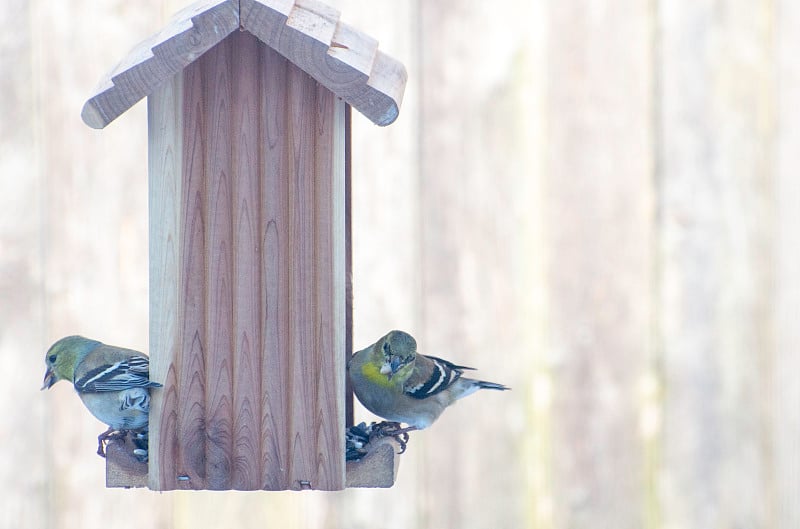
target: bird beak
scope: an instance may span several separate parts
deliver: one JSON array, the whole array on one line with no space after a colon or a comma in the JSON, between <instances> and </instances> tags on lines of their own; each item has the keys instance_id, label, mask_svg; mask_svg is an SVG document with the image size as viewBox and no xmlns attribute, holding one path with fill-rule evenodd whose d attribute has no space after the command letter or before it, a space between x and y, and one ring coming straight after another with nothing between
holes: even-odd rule
<instances>
[{"instance_id":1,"label":"bird beak","mask_svg":"<svg viewBox=\"0 0 800 529\"><path fill-rule=\"evenodd\" d=\"M392 356L390 360L383 363L380 369L380 373L386 375L388 380L391 380L393 376L397 373L399 369L406 365L408 362L403 361L400 356Z\"/></svg>"},{"instance_id":2,"label":"bird beak","mask_svg":"<svg viewBox=\"0 0 800 529\"><path fill-rule=\"evenodd\" d=\"M56 381L55 375L52 369L48 368L45 374L42 387L39 389L42 390L49 389Z\"/></svg>"},{"instance_id":3,"label":"bird beak","mask_svg":"<svg viewBox=\"0 0 800 529\"><path fill-rule=\"evenodd\" d=\"M401 359L400 357L396 356L394 356L391 361L390 365L391 367L391 371L392 375L396 374L397 371L405 364Z\"/></svg>"}]
</instances>

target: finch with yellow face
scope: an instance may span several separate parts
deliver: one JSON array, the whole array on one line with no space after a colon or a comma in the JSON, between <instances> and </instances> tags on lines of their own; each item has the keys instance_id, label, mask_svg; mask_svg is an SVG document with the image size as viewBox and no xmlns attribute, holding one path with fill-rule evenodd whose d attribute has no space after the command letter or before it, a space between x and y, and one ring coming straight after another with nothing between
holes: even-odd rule
<instances>
[{"instance_id":1,"label":"finch with yellow face","mask_svg":"<svg viewBox=\"0 0 800 529\"><path fill-rule=\"evenodd\" d=\"M457 365L443 359L418 353L415 339L405 331L393 330L370 346L355 353L348 363L348 372L356 397L367 409L386 420L408 424L406 431L428 428L445 409L456 401L481 389L509 390L505 385L463 377L463 372L474 368Z\"/></svg>"}]
</instances>

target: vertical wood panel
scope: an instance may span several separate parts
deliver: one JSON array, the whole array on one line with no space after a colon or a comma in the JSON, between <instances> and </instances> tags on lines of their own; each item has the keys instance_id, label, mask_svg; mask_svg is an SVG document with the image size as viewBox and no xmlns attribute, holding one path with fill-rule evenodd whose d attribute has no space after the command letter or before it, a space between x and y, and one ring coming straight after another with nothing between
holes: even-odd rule
<instances>
[{"instance_id":1,"label":"vertical wood panel","mask_svg":"<svg viewBox=\"0 0 800 529\"><path fill-rule=\"evenodd\" d=\"M179 342L180 284L179 267L181 235L180 230L180 205L182 197L182 119L181 115L183 76L175 76L172 81L148 97L148 127L149 221L150 339L150 378L163 384L163 389L151 391L150 444L148 486L152 489L163 489L173 484L177 473L178 444L177 413L178 408L177 375L172 359L176 357Z\"/></svg>"},{"instance_id":2,"label":"vertical wood panel","mask_svg":"<svg viewBox=\"0 0 800 529\"><path fill-rule=\"evenodd\" d=\"M232 141L235 197L233 218L234 226L234 276L235 280L234 299L234 393L233 488L249 490L262 488L262 470L259 439L261 434L261 359L262 345L260 325L262 316L261 275L262 271L260 226L261 212L261 138L258 125L259 99L259 48L257 40L242 32L232 35L232 42L238 47L239 60L234 62L234 96L232 100L233 122Z\"/></svg>"},{"instance_id":3,"label":"vertical wood panel","mask_svg":"<svg viewBox=\"0 0 800 529\"><path fill-rule=\"evenodd\" d=\"M661 26L659 64L660 92L659 133L660 139L659 184L661 285L660 316L665 391L662 471L660 477L663 523L670 526L713 527L736 525L759 527L768 525L765 508L771 485L765 471L762 390L764 368L772 356L768 330L770 295L768 272L771 222L764 205L770 194L770 133L772 85L770 80L771 2L727 2L723 10L716 2L662 2L659 7Z\"/></svg>"},{"instance_id":4,"label":"vertical wood panel","mask_svg":"<svg viewBox=\"0 0 800 529\"><path fill-rule=\"evenodd\" d=\"M0 429L7 456L0 468L0 527L52 528L60 516L53 508L52 499L61 496L61 480L56 472L52 450L66 441L54 435L54 417L71 396L66 390L60 403L54 391L38 392L44 366L44 352L49 345L47 279L44 268L47 249L44 243L52 229L43 197L50 177L47 172L50 154L42 143L42 135L52 118L50 102L38 100L46 94L46 85L39 71L43 43L37 36L47 26L28 24L36 10L36 2L13 0L5 3L0 13L0 91L0 201L0 359L12 375L4 383L3 394L11 397L0 400Z\"/></svg>"},{"instance_id":5,"label":"vertical wood panel","mask_svg":"<svg viewBox=\"0 0 800 529\"><path fill-rule=\"evenodd\" d=\"M314 145L314 114L310 111L316 107L315 89L313 81L295 67L290 67L287 76L287 104L286 108L288 165L289 192L288 196L289 226L289 246L288 261L285 265L289 267L289 309L288 348L290 371L285 390L289 392L289 476L291 486L299 487L301 481L310 483L314 470L315 462L309 457L312 440L303 434L314 430L315 396L317 389L313 369L313 355L314 305L313 292L314 256L314 184L313 157L307 157Z\"/></svg>"},{"instance_id":6,"label":"vertical wood panel","mask_svg":"<svg viewBox=\"0 0 800 529\"><path fill-rule=\"evenodd\" d=\"M206 258L205 293L206 301L205 342L204 347L206 371L206 487L213 490L229 490L231 482L233 442L233 364L232 334L233 330L233 262L236 256L233 240L233 194L232 174L234 167L231 154L233 133L231 122L233 109L231 105L232 55L239 55L232 38L225 40L202 56L197 63L205 84L202 109L207 125L205 172Z\"/></svg>"},{"instance_id":7,"label":"vertical wood panel","mask_svg":"<svg viewBox=\"0 0 800 529\"><path fill-rule=\"evenodd\" d=\"M269 490L281 490L289 487L287 466L290 438L279 433L288 431L289 392L282 382L289 379L289 362L284 352L289 350L288 336L289 320L289 268L284 266L289 254L288 173L286 103L286 94L283 89L288 77L288 61L272 50L264 50L259 59L262 113L260 135L263 140L263 155L261 199L263 203L263 222L261 227L264 257L262 281L264 310L262 323L264 337L261 374L262 394L261 458L264 470L263 487Z\"/></svg>"},{"instance_id":8,"label":"vertical wood panel","mask_svg":"<svg viewBox=\"0 0 800 529\"><path fill-rule=\"evenodd\" d=\"M316 370L315 385L318 389L312 417L317 417L315 447L316 458L315 473L319 482L318 488L338 488L345 478L344 459L336 448L344 446L344 419L345 337L345 187L345 103L324 87L317 85L314 163L315 186L313 200L315 214L314 227L314 260L316 320L314 324L313 364Z\"/></svg>"},{"instance_id":9,"label":"vertical wood panel","mask_svg":"<svg viewBox=\"0 0 800 529\"><path fill-rule=\"evenodd\" d=\"M205 285L203 279L207 270L206 255L205 199L206 195L205 155L207 131L203 110L204 102L202 70L198 61L184 69L183 96L184 131L181 218L181 256L180 267L181 311L179 316L181 329L180 341L176 363L178 370L179 433L180 445L177 464L180 475L188 476L189 480L175 483L181 488L206 488L206 373L205 356L206 336L205 332L206 310Z\"/></svg>"},{"instance_id":10,"label":"vertical wood panel","mask_svg":"<svg viewBox=\"0 0 800 529\"><path fill-rule=\"evenodd\" d=\"M346 105L344 112L344 192L345 198L344 202L345 258L344 270L345 276L345 356L344 361L346 366L354 351L353 346L353 299L352 248L352 109L351 105ZM354 424L354 395L350 386L349 377L345 376L345 423L348 428Z\"/></svg>"},{"instance_id":11,"label":"vertical wood panel","mask_svg":"<svg viewBox=\"0 0 800 529\"><path fill-rule=\"evenodd\" d=\"M639 414L637 395L638 381L645 371L650 334L651 254L653 247L651 93L651 16L646 3L631 1L598 5L588 10L583 2L562 2L552 5L549 18L548 131L547 175L544 185L547 265L548 346L554 359L552 466L555 527L609 527L635 529L643 527L643 447L636 424Z\"/></svg>"},{"instance_id":12,"label":"vertical wood panel","mask_svg":"<svg viewBox=\"0 0 800 529\"><path fill-rule=\"evenodd\" d=\"M800 163L800 115L797 111L800 106L800 39L796 30L800 25L800 4L792 0L775 1L776 79L778 90L776 96L776 125L775 204L776 208L775 229L775 273L773 286L774 302L775 346L772 370L772 408L765 419L772 441L769 454L774 484L772 489L774 509L771 520L775 528L800 527L800 453L800 386L797 382L797 375L800 371L800 275L800 181L797 174Z\"/></svg>"},{"instance_id":13,"label":"vertical wood panel","mask_svg":"<svg viewBox=\"0 0 800 529\"><path fill-rule=\"evenodd\" d=\"M378 233L379 252L369 247L363 253L376 253L366 275L376 275L375 293L397 286L418 286L419 307L412 322L420 351L477 368L476 376L513 386L514 392L478 392L448 409L430 429L412 435L408 456L402 456L398 487L407 487L417 507L410 524L425 527L523 527L532 496L524 478L530 470L521 465L525 432L532 420L523 411L532 391L528 375L535 357L543 354L538 343L523 338L534 323L521 318L521 300L539 296L542 292L521 290L528 272L523 265L522 250L529 232L521 229L522 217L540 215L525 192L526 182L535 182L542 176L520 158L537 148L524 142L517 134L526 122L540 120L541 116L528 113L520 101L531 96L520 71L528 58L523 39L531 32L530 19L525 15L529 2L513 2L498 6L482 2L439 1L418 3L419 29L419 64L408 72L420 99L418 128L419 172L411 207L404 202L403 189L395 196L394 179L389 180L380 169L363 176L377 179L369 201L378 212L409 222L413 239L406 240L403 233ZM407 259L416 258L409 278L376 263ZM392 297L376 294L379 303L390 304L407 294L394 292ZM395 327L394 308L386 308L384 326ZM369 322L372 306L361 313ZM392 160L396 153L391 149L384 158ZM398 123L410 116L405 108Z\"/></svg>"}]
</instances>

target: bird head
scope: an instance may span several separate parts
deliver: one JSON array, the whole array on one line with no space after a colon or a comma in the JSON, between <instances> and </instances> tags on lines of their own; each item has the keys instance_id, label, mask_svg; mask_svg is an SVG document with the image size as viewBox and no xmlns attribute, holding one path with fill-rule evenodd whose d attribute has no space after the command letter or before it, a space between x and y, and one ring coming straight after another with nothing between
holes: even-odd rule
<instances>
[{"instance_id":1,"label":"bird head","mask_svg":"<svg viewBox=\"0 0 800 529\"><path fill-rule=\"evenodd\" d=\"M45 356L46 370L43 382L42 390L49 388L57 382L61 380L73 380L76 365L93 349L101 343L81 336L70 336L61 339L54 343L48 350Z\"/></svg>"},{"instance_id":2,"label":"bird head","mask_svg":"<svg viewBox=\"0 0 800 529\"><path fill-rule=\"evenodd\" d=\"M410 334L397 330L393 330L385 336L376 344L382 357L380 373L387 376L390 381L395 376L399 374L410 374L413 369L413 365L416 358L416 341Z\"/></svg>"}]
</instances>

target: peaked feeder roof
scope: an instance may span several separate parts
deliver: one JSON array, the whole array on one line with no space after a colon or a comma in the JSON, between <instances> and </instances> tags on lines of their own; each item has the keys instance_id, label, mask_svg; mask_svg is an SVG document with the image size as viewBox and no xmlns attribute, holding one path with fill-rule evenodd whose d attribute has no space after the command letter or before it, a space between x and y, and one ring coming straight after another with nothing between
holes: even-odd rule
<instances>
[{"instance_id":1,"label":"peaked feeder roof","mask_svg":"<svg viewBox=\"0 0 800 529\"><path fill-rule=\"evenodd\" d=\"M376 40L341 22L339 11L316 0L200 0L176 14L165 27L133 48L117 67L102 78L93 95L84 105L81 115L84 122L92 128L103 128L139 101L236 30L246 30L275 50L378 125L386 126L398 117L407 75L403 64L379 51Z\"/></svg>"}]
</instances>

